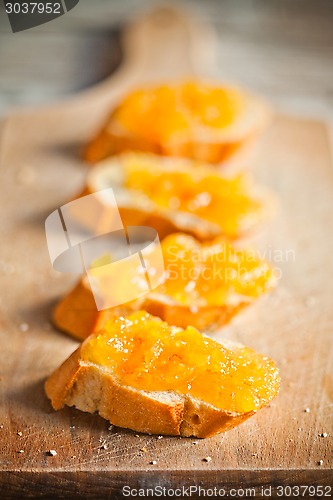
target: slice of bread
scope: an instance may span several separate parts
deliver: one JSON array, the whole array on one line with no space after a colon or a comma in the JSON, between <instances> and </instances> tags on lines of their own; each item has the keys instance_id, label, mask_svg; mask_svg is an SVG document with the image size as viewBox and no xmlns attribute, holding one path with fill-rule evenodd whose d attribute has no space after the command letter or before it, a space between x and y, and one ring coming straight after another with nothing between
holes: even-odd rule
<instances>
[{"instance_id":1,"label":"slice of bread","mask_svg":"<svg viewBox=\"0 0 333 500\"><path fill-rule=\"evenodd\" d=\"M216 239L209 243L202 244L190 236L179 233L166 237L161 243L165 271L164 280L158 287L132 301L115 307L98 310L94 298L87 276L82 278L71 291L60 300L53 311L52 318L56 327L82 340L92 333L101 330L110 319L143 309L155 316L159 317L170 324L185 328L190 325L204 332L213 331L226 324L244 308L275 287L277 280L276 273L270 264L251 251L236 249L222 239ZM113 276L104 287L105 296L113 297L118 289L126 289L141 276L135 266L132 270L127 266L126 273L120 272L117 278ZM145 253L145 261L148 268L154 268L154 249ZM113 284L115 280L118 285L116 290ZM98 282L95 278L95 292ZM101 272L103 277L103 266Z\"/></svg>"},{"instance_id":2,"label":"slice of bread","mask_svg":"<svg viewBox=\"0 0 333 500\"><path fill-rule=\"evenodd\" d=\"M92 333L101 330L109 320L143 309L153 315L157 316L171 324L184 328L189 324L202 331L213 332L230 322L232 318L251 303L254 299L241 295L235 303L225 304L216 304L199 307L179 304L164 294L151 292L144 297L110 309L98 311L88 279L84 276L56 305L52 313L52 322L56 328L82 341Z\"/></svg>"},{"instance_id":3,"label":"slice of bread","mask_svg":"<svg viewBox=\"0 0 333 500\"><path fill-rule=\"evenodd\" d=\"M178 231L193 235L203 242L222 235L233 240L250 233L274 214L276 202L273 192L256 183L250 173L226 174L210 165L179 158L163 158L155 155L131 152L110 158L101 162L88 172L85 189L79 196L95 193L96 209L80 215L82 225L104 231L103 220L108 227L109 221L100 216L108 206L108 200L98 193L108 188L113 189L121 217L125 226L143 225L156 229L161 239L167 235Z\"/></svg>"},{"instance_id":4,"label":"slice of bread","mask_svg":"<svg viewBox=\"0 0 333 500\"><path fill-rule=\"evenodd\" d=\"M224 86L214 83L197 81L189 82L172 83L168 85L136 90L123 99L107 118L103 126L87 146L85 153L86 161L93 163L125 151L143 151L168 156L179 156L212 163L222 163L236 152L252 143L264 128L269 120L271 113L269 105L262 99L236 87Z\"/></svg>"},{"instance_id":5,"label":"slice of bread","mask_svg":"<svg viewBox=\"0 0 333 500\"><path fill-rule=\"evenodd\" d=\"M61 366L52 374L45 384L45 389L54 409L58 410L66 406L73 406L82 411L92 413L97 413L114 425L131 429L140 432L163 435L208 437L227 430L241 423L254 414L254 411L241 414L231 413L218 409L207 403L169 391L161 392L153 391L149 392L122 385L111 372L96 365L83 362L80 358L80 348Z\"/></svg>"},{"instance_id":6,"label":"slice of bread","mask_svg":"<svg viewBox=\"0 0 333 500\"><path fill-rule=\"evenodd\" d=\"M46 380L45 389L54 409L59 410L65 405L72 406L89 413L97 413L114 425L131 429L135 431L153 434L208 437L227 430L243 422L271 400L278 392L279 379L277 368L271 360L237 344L226 341L222 345L199 334L195 329L189 330L186 348L193 350L184 356L198 356L197 339L201 337L211 343L214 349L219 348L231 362L231 366L226 387L236 392L236 398L242 398L245 390L247 395L233 407L230 403L230 394L226 388L225 402L220 400L218 407L210 401L208 396L199 398L191 394L190 385L188 393L172 389L168 388L161 390L163 382L159 373L154 371L158 362L152 360L150 353L154 356L160 339L155 336L151 344L152 348L146 360L142 362L140 353L136 365L155 383L159 390L146 389L144 380L142 389L135 384L129 384L125 372L121 361L102 361L108 355L110 346L118 351L121 340L122 326L118 338L114 332L118 324L134 324L147 320L145 335L149 338L151 321L165 329L165 323L142 312L122 319L111 323L102 333L92 335ZM175 366L171 361L174 357L182 359L176 338L166 339L175 353L170 358L170 368L164 376L168 378ZM250 364L250 373L243 373L244 366L237 361L240 354L255 360L254 364ZM248 388L247 378L257 380L262 386L259 392ZM187 334L185 330L168 327L171 332L169 336ZM102 336L104 344L103 350L98 352ZM204 354L201 361L210 364ZM162 344L164 333L161 329ZM220 399L223 389L218 395Z\"/></svg>"}]
</instances>

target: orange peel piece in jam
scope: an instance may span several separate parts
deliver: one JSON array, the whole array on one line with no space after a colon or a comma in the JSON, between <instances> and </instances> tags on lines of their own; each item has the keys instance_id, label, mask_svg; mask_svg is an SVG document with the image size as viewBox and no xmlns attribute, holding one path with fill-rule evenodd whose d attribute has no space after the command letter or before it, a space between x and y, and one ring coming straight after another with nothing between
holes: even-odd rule
<instances>
[{"instance_id":1,"label":"orange peel piece in jam","mask_svg":"<svg viewBox=\"0 0 333 500\"><path fill-rule=\"evenodd\" d=\"M168 156L179 156L216 163L223 161L255 137L266 123L269 112L267 104L262 100L238 88L200 81L187 81L135 89L120 101L96 136L88 145L85 155L87 161L96 162L109 156L126 151L145 151Z\"/></svg>"},{"instance_id":2,"label":"orange peel piece in jam","mask_svg":"<svg viewBox=\"0 0 333 500\"><path fill-rule=\"evenodd\" d=\"M111 369L121 384L146 391L171 391L203 401L231 413L244 413L256 411L268 403L278 392L279 380L277 367L272 360L255 352L250 348L234 345L230 348L226 347L210 338L201 334L198 330L190 326L185 329L168 325L159 318L154 317L143 311L139 311L127 317L109 321L101 332L91 337L84 345L81 351L81 359Z\"/></svg>"},{"instance_id":3,"label":"orange peel piece in jam","mask_svg":"<svg viewBox=\"0 0 333 500\"><path fill-rule=\"evenodd\" d=\"M235 314L274 287L277 280L276 273L269 263L250 250L236 249L222 238L218 238L209 243L201 243L189 235L181 234L172 234L165 238L161 243L165 269L164 280L157 288L135 300L114 308L98 311L88 282L86 278L79 282L76 287L58 303L53 314L53 321L58 328L82 339L86 337L92 332L103 328L107 321L111 318L140 309L144 309L174 325L184 327L191 325L201 330L213 331L230 321ZM120 273L115 285L114 273L110 279L104 267L100 266L89 270L96 283L100 283L100 293L117 304L117 293L123 294L125 288L135 283L137 287L141 280L145 284L145 268L127 267L127 274ZM145 253L146 269L153 274L155 251Z\"/></svg>"},{"instance_id":4,"label":"orange peel piece in jam","mask_svg":"<svg viewBox=\"0 0 333 500\"><path fill-rule=\"evenodd\" d=\"M261 187L256 186L249 174L239 173L228 177L207 164L195 164L188 160L163 158L153 155L128 153L102 162L89 172L87 179L87 193L94 193L109 187L114 189L121 216L125 225L146 225L155 228L161 237L172 232L183 231L194 235L202 240L211 239L221 234L231 239L235 239L247 233L263 221L271 211L273 197ZM89 213L90 226L95 228L100 222L99 210L95 217Z\"/></svg>"}]
</instances>

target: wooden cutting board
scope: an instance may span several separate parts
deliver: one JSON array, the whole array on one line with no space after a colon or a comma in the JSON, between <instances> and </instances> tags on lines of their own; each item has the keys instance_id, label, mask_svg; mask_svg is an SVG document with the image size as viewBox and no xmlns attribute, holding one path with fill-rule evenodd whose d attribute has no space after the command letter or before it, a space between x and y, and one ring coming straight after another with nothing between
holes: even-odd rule
<instances>
[{"instance_id":1,"label":"wooden cutting board","mask_svg":"<svg viewBox=\"0 0 333 500\"><path fill-rule=\"evenodd\" d=\"M333 171L327 131L324 123L285 116L277 116L259 146L252 164L257 178L275 191L279 200L276 216L254 237L253 242L282 272L277 290L240 315L216 337L225 336L248 345L274 358L280 367L282 380L281 391L277 399L244 424L224 434L204 440L149 436L109 426L102 418L67 408L58 412L53 411L43 391L44 379L79 345L74 340L56 331L50 324L50 312L57 298L66 292L77 277L57 273L51 267L46 246L44 223L46 216L82 189L87 168L77 153L114 101L137 82L209 71L200 56L214 51L209 30L188 22L172 10L163 15L156 12L144 18L126 32L126 63L112 79L71 100L51 107L17 112L8 117L1 130L0 157L1 220L0 225L0 336L0 451L1 461L0 484L1 498L33 495L94 498L122 498L122 487L179 487L192 485L230 489L255 487L259 499L262 486L295 485L332 485L333 441L333 375L332 371L333 297ZM57 456L48 456L47 450L57 450ZM209 455L212 461L202 461Z\"/></svg>"}]
</instances>

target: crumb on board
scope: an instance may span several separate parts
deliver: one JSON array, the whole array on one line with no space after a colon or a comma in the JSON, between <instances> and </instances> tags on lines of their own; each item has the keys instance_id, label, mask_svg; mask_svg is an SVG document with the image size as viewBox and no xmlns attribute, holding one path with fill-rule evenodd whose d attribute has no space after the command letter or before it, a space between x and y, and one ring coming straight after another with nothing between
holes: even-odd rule
<instances>
[{"instance_id":1,"label":"crumb on board","mask_svg":"<svg viewBox=\"0 0 333 500\"><path fill-rule=\"evenodd\" d=\"M209 456L205 457L203 459L204 462L211 462L212 458Z\"/></svg>"},{"instance_id":2,"label":"crumb on board","mask_svg":"<svg viewBox=\"0 0 333 500\"><path fill-rule=\"evenodd\" d=\"M310 408L305 408L304 412L306 413L310 413Z\"/></svg>"},{"instance_id":3,"label":"crumb on board","mask_svg":"<svg viewBox=\"0 0 333 500\"><path fill-rule=\"evenodd\" d=\"M324 462L323 460L319 460L318 463L319 466L322 466Z\"/></svg>"},{"instance_id":4,"label":"crumb on board","mask_svg":"<svg viewBox=\"0 0 333 500\"><path fill-rule=\"evenodd\" d=\"M2 423L0 426L0 428L1 430L4 426Z\"/></svg>"},{"instance_id":5,"label":"crumb on board","mask_svg":"<svg viewBox=\"0 0 333 500\"><path fill-rule=\"evenodd\" d=\"M163 438L163 435L158 435L157 438L159 440Z\"/></svg>"},{"instance_id":6,"label":"crumb on board","mask_svg":"<svg viewBox=\"0 0 333 500\"><path fill-rule=\"evenodd\" d=\"M152 465L156 465L157 463L157 461L155 460L153 460L149 463Z\"/></svg>"},{"instance_id":7,"label":"crumb on board","mask_svg":"<svg viewBox=\"0 0 333 500\"><path fill-rule=\"evenodd\" d=\"M135 434L135 437L138 438L141 436L139 434Z\"/></svg>"},{"instance_id":8,"label":"crumb on board","mask_svg":"<svg viewBox=\"0 0 333 500\"><path fill-rule=\"evenodd\" d=\"M140 450L141 452L146 453L148 451L146 447L142 447Z\"/></svg>"},{"instance_id":9,"label":"crumb on board","mask_svg":"<svg viewBox=\"0 0 333 500\"><path fill-rule=\"evenodd\" d=\"M53 457L57 455L57 454L56 450L51 449L51 451L50 449L47 453L48 455Z\"/></svg>"},{"instance_id":10,"label":"crumb on board","mask_svg":"<svg viewBox=\"0 0 333 500\"><path fill-rule=\"evenodd\" d=\"M20 454L24 453L24 450L19 450L18 453Z\"/></svg>"},{"instance_id":11,"label":"crumb on board","mask_svg":"<svg viewBox=\"0 0 333 500\"><path fill-rule=\"evenodd\" d=\"M105 444L104 443L101 447L101 449L106 450L108 449L108 446Z\"/></svg>"},{"instance_id":12,"label":"crumb on board","mask_svg":"<svg viewBox=\"0 0 333 500\"><path fill-rule=\"evenodd\" d=\"M19 432L18 430L17 435L21 437L23 434L20 430Z\"/></svg>"},{"instance_id":13,"label":"crumb on board","mask_svg":"<svg viewBox=\"0 0 333 500\"><path fill-rule=\"evenodd\" d=\"M323 438L325 438L329 435L325 432L324 432L319 435L319 436Z\"/></svg>"}]
</instances>

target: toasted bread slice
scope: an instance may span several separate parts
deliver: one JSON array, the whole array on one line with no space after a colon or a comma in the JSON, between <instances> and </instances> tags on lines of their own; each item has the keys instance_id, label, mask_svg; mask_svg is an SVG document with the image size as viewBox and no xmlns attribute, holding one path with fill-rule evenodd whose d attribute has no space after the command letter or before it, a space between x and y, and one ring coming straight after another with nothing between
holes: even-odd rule
<instances>
[{"instance_id":1,"label":"toasted bread slice","mask_svg":"<svg viewBox=\"0 0 333 500\"><path fill-rule=\"evenodd\" d=\"M107 208L105 197L98 194L107 188L112 188L114 192L121 217L125 226L136 225L144 225L155 228L161 238L173 232L181 231L190 234L203 241L222 235L230 239L236 239L249 233L271 215L274 204L274 196L268 190L255 184L250 174L240 173L231 176L224 174L207 164L199 164L190 160L178 158L162 158L155 155L136 153L129 153L103 161L88 173L85 190L82 195L93 193L98 204L95 211L85 212L82 222L86 227L103 229L103 219L100 215L103 207Z\"/></svg>"},{"instance_id":2,"label":"toasted bread slice","mask_svg":"<svg viewBox=\"0 0 333 500\"><path fill-rule=\"evenodd\" d=\"M201 334L193 328L182 329L173 327L141 311L128 317L110 321L100 333L91 335L46 381L45 389L54 409L61 409L64 405L73 406L83 411L99 414L113 424L140 432L155 434L207 437L227 430L244 421L264 406L276 396L279 388L278 371L273 361L242 346L226 342L221 344Z\"/></svg>"},{"instance_id":3,"label":"toasted bread slice","mask_svg":"<svg viewBox=\"0 0 333 500\"><path fill-rule=\"evenodd\" d=\"M127 151L143 151L168 156L179 156L212 163L220 163L254 140L266 125L271 114L269 106L264 100L236 87L224 86L214 83L196 81L176 83L136 90L123 99L111 113L102 128L88 145L85 152L86 161L94 163L107 157Z\"/></svg>"},{"instance_id":4,"label":"toasted bread slice","mask_svg":"<svg viewBox=\"0 0 333 500\"><path fill-rule=\"evenodd\" d=\"M191 325L203 331L213 331L229 322L238 312L274 287L277 281L275 272L268 263L249 250L235 249L223 239L219 238L209 243L202 244L189 235L173 234L165 238L161 245L165 269L165 281L154 290L142 296L138 299L110 309L98 310L87 278L83 278L56 306L53 313L53 321L56 327L80 339L84 339L93 332L103 328L109 319L142 309L161 318L171 324L185 328ZM139 271L133 269L134 275L118 275L117 284L121 289L140 278ZM103 286L104 293L108 296L116 293L113 276ZM154 260L154 249L145 254L146 263L149 268Z\"/></svg>"},{"instance_id":5,"label":"toasted bread slice","mask_svg":"<svg viewBox=\"0 0 333 500\"><path fill-rule=\"evenodd\" d=\"M113 308L98 311L88 279L84 278L76 284L72 290L61 299L55 307L52 314L52 321L55 327L77 339L84 340L92 333L101 330L109 320L137 311L143 308L149 313L177 326L184 328L190 325L207 332L214 332L220 327L226 325L234 316L251 303L251 299L247 297L240 297L235 303L206 306L192 306L180 304L163 294L150 293L145 298L141 298Z\"/></svg>"}]
</instances>

